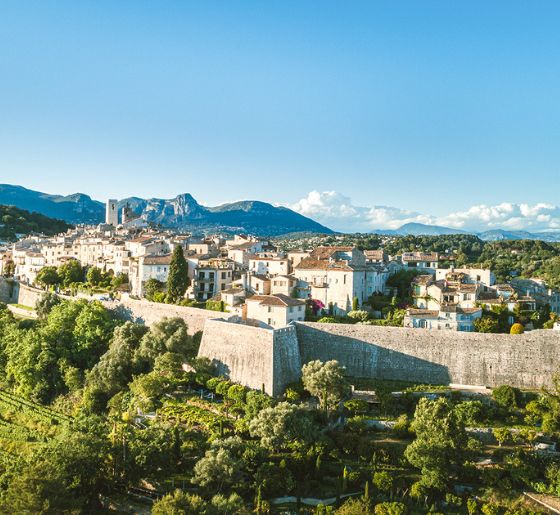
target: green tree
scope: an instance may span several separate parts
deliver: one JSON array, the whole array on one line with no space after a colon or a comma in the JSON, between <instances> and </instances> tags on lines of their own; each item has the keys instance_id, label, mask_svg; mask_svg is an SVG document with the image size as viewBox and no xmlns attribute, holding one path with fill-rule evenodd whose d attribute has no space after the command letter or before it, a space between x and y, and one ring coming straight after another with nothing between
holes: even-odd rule
<instances>
[{"instance_id":1,"label":"green tree","mask_svg":"<svg viewBox=\"0 0 560 515\"><path fill-rule=\"evenodd\" d=\"M207 503L199 496L195 494L187 494L178 489L173 492L164 496L153 504L151 511L153 515L198 515L207 511Z\"/></svg>"},{"instance_id":2,"label":"green tree","mask_svg":"<svg viewBox=\"0 0 560 515\"><path fill-rule=\"evenodd\" d=\"M195 464L193 482L194 483L206 488L210 491L218 493L224 489L231 486L240 479L240 462L234 458L229 450L221 448L212 448L206 452L204 457Z\"/></svg>"},{"instance_id":3,"label":"green tree","mask_svg":"<svg viewBox=\"0 0 560 515\"><path fill-rule=\"evenodd\" d=\"M492 390L492 396L496 403L503 408L509 411L518 409L521 401L521 391L517 388L513 387L509 385L502 385Z\"/></svg>"},{"instance_id":4,"label":"green tree","mask_svg":"<svg viewBox=\"0 0 560 515\"><path fill-rule=\"evenodd\" d=\"M314 436L314 428L311 420L303 410L294 405L287 402L282 402L273 407L266 408L258 413L256 417L252 419L249 425L250 434L254 437L259 437L263 446L271 450L280 450L295 442L308 442L312 440Z\"/></svg>"},{"instance_id":5,"label":"green tree","mask_svg":"<svg viewBox=\"0 0 560 515\"><path fill-rule=\"evenodd\" d=\"M337 515L373 515L373 511L368 501L364 500L363 498L355 497L346 500L334 513Z\"/></svg>"},{"instance_id":6,"label":"green tree","mask_svg":"<svg viewBox=\"0 0 560 515\"><path fill-rule=\"evenodd\" d=\"M499 326L498 321L494 318L490 316L483 316L480 318L475 320L474 323L475 331L481 333L499 333Z\"/></svg>"},{"instance_id":7,"label":"green tree","mask_svg":"<svg viewBox=\"0 0 560 515\"><path fill-rule=\"evenodd\" d=\"M402 503L398 502L384 502L376 505L374 511L375 515L404 515L408 512L406 505Z\"/></svg>"},{"instance_id":8,"label":"green tree","mask_svg":"<svg viewBox=\"0 0 560 515\"><path fill-rule=\"evenodd\" d=\"M392 490L393 486L393 476L389 472L385 471L378 471L373 474L372 482L376 489L384 493L388 493Z\"/></svg>"},{"instance_id":9,"label":"green tree","mask_svg":"<svg viewBox=\"0 0 560 515\"><path fill-rule=\"evenodd\" d=\"M52 266L46 266L41 269L37 274L36 278L36 282L46 287L52 286L60 283L61 279L57 271L56 267Z\"/></svg>"},{"instance_id":10,"label":"green tree","mask_svg":"<svg viewBox=\"0 0 560 515\"><path fill-rule=\"evenodd\" d=\"M176 302L184 297L188 284L188 266L181 245L175 245L169 269L167 284L167 291L168 297L171 302Z\"/></svg>"},{"instance_id":11,"label":"green tree","mask_svg":"<svg viewBox=\"0 0 560 515\"><path fill-rule=\"evenodd\" d=\"M101 511L100 495L108 491L109 470L107 470L108 440L103 438L77 431L65 431L60 437L40 447L23 463L21 468L9 481L2 498L1 512L6 513L95 513Z\"/></svg>"},{"instance_id":12,"label":"green tree","mask_svg":"<svg viewBox=\"0 0 560 515\"><path fill-rule=\"evenodd\" d=\"M104 276L103 271L99 268L95 266L89 268L87 272L86 277L88 283L93 286L97 286L101 284L104 280Z\"/></svg>"},{"instance_id":13,"label":"green tree","mask_svg":"<svg viewBox=\"0 0 560 515\"><path fill-rule=\"evenodd\" d=\"M166 352L170 352L181 354L186 357L194 357L198 350L192 338L188 333L188 327L183 319L177 317L175 318L164 318L152 325L148 333L146 333L142 339L135 355L136 362L140 364L142 370L148 371L152 369L156 358Z\"/></svg>"},{"instance_id":14,"label":"green tree","mask_svg":"<svg viewBox=\"0 0 560 515\"><path fill-rule=\"evenodd\" d=\"M420 482L427 487L442 491L448 484L450 476L455 476L461 469L465 456L468 441L464 426L461 423L450 403L445 399L429 400L423 397L417 405L413 422L413 427L416 433L416 439L405 449L405 456L412 465L420 469L422 473Z\"/></svg>"},{"instance_id":15,"label":"green tree","mask_svg":"<svg viewBox=\"0 0 560 515\"><path fill-rule=\"evenodd\" d=\"M64 287L67 287L73 283L83 282L84 277L84 273L79 261L74 259L70 259L65 263L59 266L58 271L57 271L60 278Z\"/></svg>"},{"instance_id":16,"label":"green tree","mask_svg":"<svg viewBox=\"0 0 560 515\"><path fill-rule=\"evenodd\" d=\"M35 308L37 315L40 320L45 319L52 310L56 305L60 304L61 300L58 296L52 293L44 293L41 297L36 303Z\"/></svg>"},{"instance_id":17,"label":"green tree","mask_svg":"<svg viewBox=\"0 0 560 515\"><path fill-rule=\"evenodd\" d=\"M304 387L313 395L319 399L321 407L327 410L336 406L349 392L350 388L344 376L344 370L337 361L333 360L324 363L318 360L310 362L303 366L302 371L302 379Z\"/></svg>"},{"instance_id":18,"label":"green tree","mask_svg":"<svg viewBox=\"0 0 560 515\"><path fill-rule=\"evenodd\" d=\"M154 278L149 278L144 284L144 294L146 298L150 301L160 301L166 285L162 282Z\"/></svg>"}]
</instances>

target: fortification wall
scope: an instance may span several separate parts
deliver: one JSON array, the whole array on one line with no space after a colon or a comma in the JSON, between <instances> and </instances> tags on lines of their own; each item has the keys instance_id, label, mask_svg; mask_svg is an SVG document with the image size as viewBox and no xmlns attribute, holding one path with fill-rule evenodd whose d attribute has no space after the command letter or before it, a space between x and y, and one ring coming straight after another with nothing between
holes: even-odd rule
<instances>
[{"instance_id":1,"label":"fortification wall","mask_svg":"<svg viewBox=\"0 0 560 515\"><path fill-rule=\"evenodd\" d=\"M120 301L116 302L104 301L103 304L108 308L118 310L124 318L147 325L151 325L165 317L178 317L184 319L189 328L189 333L192 334L203 330L206 320L219 317L222 314L214 311L175 305L151 302L146 300L136 300L124 295Z\"/></svg>"},{"instance_id":2,"label":"fortification wall","mask_svg":"<svg viewBox=\"0 0 560 515\"><path fill-rule=\"evenodd\" d=\"M7 279L3 277L0 277L0 301L7 304L12 303L16 303L18 295L19 283L10 279Z\"/></svg>"},{"instance_id":3,"label":"fortification wall","mask_svg":"<svg viewBox=\"0 0 560 515\"><path fill-rule=\"evenodd\" d=\"M126 319L145 324L150 325L166 317L179 317L185 320L189 328L189 333L193 334L203 330L206 320L220 316L217 312L209 310L151 302L146 300L138 300L132 299L127 295L123 295L119 301L101 301L106 308L116 310ZM7 303L16 303L34 308L37 302L45 292L43 290L0 277L0 301ZM60 297L71 300L77 300L82 297L88 300L95 300L82 294L76 298L59 295Z\"/></svg>"},{"instance_id":4,"label":"fortification wall","mask_svg":"<svg viewBox=\"0 0 560 515\"><path fill-rule=\"evenodd\" d=\"M509 384L526 388L537 388L550 385L553 374L560 370L560 333L548 330L533 331L520 335L489 334L423 330L415 329L357 325L306 323L296 323L302 364L317 359L324 361L334 359L338 360L352 376L440 383L455 383L494 386Z\"/></svg>"},{"instance_id":5,"label":"fortification wall","mask_svg":"<svg viewBox=\"0 0 560 515\"><path fill-rule=\"evenodd\" d=\"M275 330L273 334L274 341L273 356L273 389L274 395L278 395L282 394L289 383L297 381L301 375L301 361L296 329L293 325L285 328Z\"/></svg>"},{"instance_id":6,"label":"fortification wall","mask_svg":"<svg viewBox=\"0 0 560 515\"><path fill-rule=\"evenodd\" d=\"M253 389L260 389L264 386L265 391L272 396L279 393L275 386L273 372L274 344L274 332L270 330L228 322L223 319L215 319L206 321L198 356L210 358L216 365L219 373L224 375L233 381ZM276 381L281 381L281 377L277 377Z\"/></svg>"}]
</instances>

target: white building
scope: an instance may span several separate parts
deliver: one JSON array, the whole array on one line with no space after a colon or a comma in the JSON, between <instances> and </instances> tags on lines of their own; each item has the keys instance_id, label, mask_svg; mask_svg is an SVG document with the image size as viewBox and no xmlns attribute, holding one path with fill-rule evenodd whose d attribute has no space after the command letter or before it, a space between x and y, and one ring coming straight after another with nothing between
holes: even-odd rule
<instances>
[{"instance_id":1,"label":"white building","mask_svg":"<svg viewBox=\"0 0 560 515\"><path fill-rule=\"evenodd\" d=\"M439 254L436 252L404 252L401 257L402 264L405 269L418 269L427 271L431 273L435 273L435 271L438 267L439 261Z\"/></svg>"},{"instance_id":2,"label":"white building","mask_svg":"<svg viewBox=\"0 0 560 515\"><path fill-rule=\"evenodd\" d=\"M302 260L294 269L294 275L298 282L296 288L299 298L311 298L319 301L325 306L325 310L337 315L344 315L352 309L353 299L357 298L360 305L367 301L372 294L383 292L389 273L387 268L377 265L367 265L364 253L354 247L319 247L311 253L309 257Z\"/></svg>"},{"instance_id":3,"label":"white building","mask_svg":"<svg viewBox=\"0 0 560 515\"><path fill-rule=\"evenodd\" d=\"M248 261L248 268L251 273L257 274L274 276L277 275L287 275L289 272L289 262L287 257L279 255L276 253L262 253L249 256Z\"/></svg>"},{"instance_id":4,"label":"white building","mask_svg":"<svg viewBox=\"0 0 560 515\"><path fill-rule=\"evenodd\" d=\"M475 330L474 321L482 316L482 308L463 308L456 306L446 306L439 310L419 309L408 309L404 319L404 327L425 329L430 330L443 330L472 332Z\"/></svg>"},{"instance_id":5,"label":"white building","mask_svg":"<svg viewBox=\"0 0 560 515\"><path fill-rule=\"evenodd\" d=\"M144 255L135 258L131 258L130 263L130 268L129 281L131 290L131 294L140 297L144 296L144 283L150 279L155 279L163 283L167 282L172 257L171 253L166 255Z\"/></svg>"},{"instance_id":6,"label":"white building","mask_svg":"<svg viewBox=\"0 0 560 515\"><path fill-rule=\"evenodd\" d=\"M303 321L305 318L305 301L292 298L282 294L274 295L255 295L246 299L246 307L245 318L249 320L255 320L261 322L261 324L274 329L284 327L294 321Z\"/></svg>"}]
</instances>

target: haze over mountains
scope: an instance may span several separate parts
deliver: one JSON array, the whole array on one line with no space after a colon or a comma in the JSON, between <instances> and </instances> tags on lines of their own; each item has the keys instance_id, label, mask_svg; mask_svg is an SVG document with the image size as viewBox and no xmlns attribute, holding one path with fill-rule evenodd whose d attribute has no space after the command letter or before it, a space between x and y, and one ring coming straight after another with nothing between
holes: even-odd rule
<instances>
[{"instance_id":1,"label":"haze over mountains","mask_svg":"<svg viewBox=\"0 0 560 515\"><path fill-rule=\"evenodd\" d=\"M468 234L475 235L484 241L509 240L516 240L527 239L548 241L552 242L556 241L560 241L560 232L537 232L533 233L525 231L510 231L502 229L495 229L479 232L472 232L441 226L418 223L407 223L394 230L382 230L384 229L370 231L375 234L407 236L405 235L424 236L422 235L432 236L456 234Z\"/></svg>"}]
</instances>

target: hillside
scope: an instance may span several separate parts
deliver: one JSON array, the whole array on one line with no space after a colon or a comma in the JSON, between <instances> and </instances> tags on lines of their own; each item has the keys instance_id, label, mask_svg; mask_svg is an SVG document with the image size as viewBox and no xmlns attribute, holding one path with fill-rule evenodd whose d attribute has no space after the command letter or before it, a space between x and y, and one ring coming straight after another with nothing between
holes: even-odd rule
<instances>
[{"instance_id":1,"label":"hillside","mask_svg":"<svg viewBox=\"0 0 560 515\"><path fill-rule=\"evenodd\" d=\"M0 205L0 240L14 241L17 239L16 234L42 233L48 235L53 235L67 230L71 226L62 220L50 218L41 214L20 209L13 206Z\"/></svg>"},{"instance_id":2,"label":"hillside","mask_svg":"<svg viewBox=\"0 0 560 515\"><path fill-rule=\"evenodd\" d=\"M66 196L49 194L27 189L23 187L4 184L0 184L0 204L5 205L11 205L29 211L39 213L48 217L55 218L74 224L85 223L98 223L104 219L104 205L100 202L92 200L89 196L79 193Z\"/></svg>"}]
</instances>

